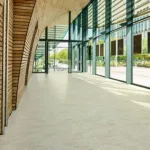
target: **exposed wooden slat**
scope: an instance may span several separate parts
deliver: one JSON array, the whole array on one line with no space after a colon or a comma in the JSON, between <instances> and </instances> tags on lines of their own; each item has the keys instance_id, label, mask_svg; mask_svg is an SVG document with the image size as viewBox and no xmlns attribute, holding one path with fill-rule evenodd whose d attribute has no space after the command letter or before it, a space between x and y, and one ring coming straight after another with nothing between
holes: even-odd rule
<instances>
[{"instance_id":1,"label":"exposed wooden slat","mask_svg":"<svg viewBox=\"0 0 150 150\"><path fill-rule=\"evenodd\" d=\"M8 115L10 116L12 112L12 62L13 58L12 60L13 48L13 0L10 0L9 5L9 38L8 36L9 40L8 55L8 66L9 64L8 69Z\"/></svg>"}]
</instances>

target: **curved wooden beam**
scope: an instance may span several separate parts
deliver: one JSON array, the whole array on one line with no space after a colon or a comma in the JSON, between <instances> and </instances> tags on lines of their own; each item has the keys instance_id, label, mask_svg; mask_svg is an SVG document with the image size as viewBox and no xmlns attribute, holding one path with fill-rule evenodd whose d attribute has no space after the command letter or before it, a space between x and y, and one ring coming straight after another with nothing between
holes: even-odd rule
<instances>
[{"instance_id":1,"label":"curved wooden beam","mask_svg":"<svg viewBox=\"0 0 150 150\"><path fill-rule=\"evenodd\" d=\"M32 15L36 1L37 0L30 0L26 1L14 1L14 21L13 26L14 24L13 31L13 92L12 90L13 96L12 100L13 108L15 110L22 96L24 88L24 70L26 70L26 68L28 53L29 53L27 47L26 49L27 45L29 48L29 42L27 36L29 27L31 20Z\"/></svg>"}]
</instances>

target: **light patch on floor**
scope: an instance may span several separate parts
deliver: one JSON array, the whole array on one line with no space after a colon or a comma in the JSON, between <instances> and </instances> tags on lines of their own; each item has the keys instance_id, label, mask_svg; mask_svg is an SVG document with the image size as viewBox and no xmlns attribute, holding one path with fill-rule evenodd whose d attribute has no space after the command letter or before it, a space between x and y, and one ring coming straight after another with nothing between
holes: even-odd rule
<instances>
[{"instance_id":1,"label":"light patch on floor","mask_svg":"<svg viewBox=\"0 0 150 150\"><path fill-rule=\"evenodd\" d=\"M136 91L133 89L129 90L131 89L126 89L116 88L116 90L113 86L113 88L108 87L104 87L98 86L100 87L107 90L112 91L117 91L125 93L123 92L128 93L130 93L144 95L150 95L149 93L142 92L140 91Z\"/></svg>"},{"instance_id":2,"label":"light patch on floor","mask_svg":"<svg viewBox=\"0 0 150 150\"><path fill-rule=\"evenodd\" d=\"M150 103L141 102L135 101L133 100L132 102L144 107L149 108L150 108Z\"/></svg>"},{"instance_id":3,"label":"light patch on floor","mask_svg":"<svg viewBox=\"0 0 150 150\"><path fill-rule=\"evenodd\" d=\"M150 95L150 90L143 88L132 85L128 85L124 83L110 79L107 79L103 77L92 75L86 73L82 73L80 74L75 74L71 75L79 79L96 86L100 88L104 88L102 89L107 90L112 93L116 95L120 95L125 96L129 95L131 92L131 94L146 95Z\"/></svg>"},{"instance_id":4,"label":"light patch on floor","mask_svg":"<svg viewBox=\"0 0 150 150\"><path fill-rule=\"evenodd\" d=\"M109 91L112 93L116 95L122 96L126 96L128 95L115 91Z\"/></svg>"}]
</instances>

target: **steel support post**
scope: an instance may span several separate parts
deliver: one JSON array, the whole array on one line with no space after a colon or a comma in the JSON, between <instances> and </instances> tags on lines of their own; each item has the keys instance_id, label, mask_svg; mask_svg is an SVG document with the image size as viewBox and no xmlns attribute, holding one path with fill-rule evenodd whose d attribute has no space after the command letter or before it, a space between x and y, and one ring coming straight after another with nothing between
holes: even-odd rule
<instances>
[{"instance_id":1,"label":"steel support post","mask_svg":"<svg viewBox=\"0 0 150 150\"><path fill-rule=\"evenodd\" d=\"M93 56L92 61L92 74L95 75L96 75L96 40L94 38L93 43L93 50L92 48L93 52L92 58Z\"/></svg>"},{"instance_id":2,"label":"steel support post","mask_svg":"<svg viewBox=\"0 0 150 150\"><path fill-rule=\"evenodd\" d=\"M54 73L56 70L56 41L54 41ZM56 25L54 28L54 39L56 39Z\"/></svg>"},{"instance_id":3,"label":"steel support post","mask_svg":"<svg viewBox=\"0 0 150 150\"><path fill-rule=\"evenodd\" d=\"M92 61L92 74L95 75L96 75L96 38L95 38L97 34L97 19L98 15L97 17L97 12L98 10L97 9L98 5L97 7L98 1L96 0L94 0L92 4L93 6L93 50L92 48L93 52L92 58L93 56Z\"/></svg>"},{"instance_id":4,"label":"steel support post","mask_svg":"<svg viewBox=\"0 0 150 150\"><path fill-rule=\"evenodd\" d=\"M106 34L105 43L105 76L106 78L110 78L110 34Z\"/></svg>"},{"instance_id":5,"label":"steel support post","mask_svg":"<svg viewBox=\"0 0 150 150\"><path fill-rule=\"evenodd\" d=\"M111 20L111 1L113 0L106 0L105 11L105 17L106 15L105 20L105 35L106 33L105 37L106 35L105 42L105 76L106 78L110 78L110 34Z\"/></svg>"},{"instance_id":6,"label":"steel support post","mask_svg":"<svg viewBox=\"0 0 150 150\"><path fill-rule=\"evenodd\" d=\"M46 27L45 32L45 73L48 74L48 27Z\"/></svg>"},{"instance_id":7,"label":"steel support post","mask_svg":"<svg viewBox=\"0 0 150 150\"><path fill-rule=\"evenodd\" d=\"M133 12L134 4L134 0L127 0L127 15L126 13L127 17L127 30L126 34L127 32L126 38L127 52L126 50L127 60L126 76L126 80L127 84L132 84L133 80L133 30L132 32L133 24Z\"/></svg>"},{"instance_id":8,"label":"steel support post","mask_svg":"<svg viewBox=\"0 0 150 150\"><path fill-rule=\"evenodd\" d=\"M72 47L72 69L75 70L75 47L73 42ZM76 39L75 38L75 22L74 20L71 27L72 35L72 40Z\"/></svg>"},{"instance_id":9,"label":"steel support post","mask_svg":"<svg viewBox=\"0 0 150 150\"><path fill-rule=\"evenodd\" d=\"M87 71L86 64L86 43L87 29L87 18L88 20L87 8L84 8L82 11L82 72L86 72Z\"/></svg>"},{"instance_id":10,"label":"steel support post","mask_svg":"<svg viewBox=\"0 0 150 150\"><path fill-rule=\"evenodd\" d=\"M68 73L72 73L72 49L71 36L71 11L69 11L68 22L69 29L68 34Z\"/></svg>"}]
</instances>

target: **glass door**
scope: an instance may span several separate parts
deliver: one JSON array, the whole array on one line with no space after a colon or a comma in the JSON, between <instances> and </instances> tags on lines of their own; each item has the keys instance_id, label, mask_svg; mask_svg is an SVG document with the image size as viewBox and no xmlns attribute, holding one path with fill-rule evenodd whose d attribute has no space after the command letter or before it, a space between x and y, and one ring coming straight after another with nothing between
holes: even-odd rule
<instances>
[{"instance_id":1,"label":"glass door","mask_svg":"<svg viewBox=\"0 0 150 150\"><path fill-rule=\"evenodd\" d=\"M67 71L68 69L68 43L66 42L61 42L57 43L49 42L49 65L48 63L49 68L49 72L60 71Z\"/></svg>"}]
</instances>

